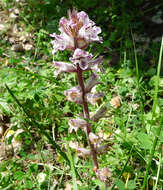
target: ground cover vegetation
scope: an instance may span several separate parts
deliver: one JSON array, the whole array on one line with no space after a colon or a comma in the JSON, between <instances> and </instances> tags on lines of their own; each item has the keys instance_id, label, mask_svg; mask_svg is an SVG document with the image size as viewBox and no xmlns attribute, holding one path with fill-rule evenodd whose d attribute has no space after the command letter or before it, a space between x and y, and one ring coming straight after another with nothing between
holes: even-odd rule
<instances>
[{"instance_id":1,"label":"ground cover vegetation","mask_svg":"<svg viewBox=\"0 0 163 190\"><path fill-rule=\"evenodd\" d=\"M89 0L82 1L40 0L0 0L0 140L0 190L23 190L27 189L44 190L65 189L94 190L111 190L115 189L120 190L161 190L163 181L162 163L163 137L162 125L163 121L163 94L162 62L163 42L162 38L163 24L163 2L157 0L152 2L148 0L129 1L109 0L105 1ZM50 35L54 33L59 34L59 22L62 17L68 18L66 12L74 7L78 12L85 11L89 17L101 30L99 42L102 38L102 43L91 43L84 49L87 53L80 52L83 56L91 55L93 60L100 58L100 73L98 69L98 79L93 86L93 93L104 93L92 105L88 104L90 118L84 116L82 106L71 101L74 96L68 90L78 85L78 76L75 72L67 73L58 73L56 62L60 63L67 62L71 56L72 63L77 58L68 50L54 52L55 44L50 44L53 39ZM98 139L101 146L94 147L101 151L96 156L98 166L93 160L89 145L89 140L94 142ZM82 72L84 83L86 87L95 76L90 71ZM91 127L92 137L80 125L87 125L87 121ZM75 118L81 119L76 130ZM59 67L62 72L66 67ZM83 70L86 65L80 65Z\"/></svg>"}]
</instances>

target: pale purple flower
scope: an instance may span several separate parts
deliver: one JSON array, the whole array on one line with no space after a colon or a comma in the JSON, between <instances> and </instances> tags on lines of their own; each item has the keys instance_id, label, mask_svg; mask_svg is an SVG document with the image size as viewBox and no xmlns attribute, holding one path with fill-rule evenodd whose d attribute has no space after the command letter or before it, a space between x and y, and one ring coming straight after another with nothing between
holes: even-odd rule
<instances>
[{"instance_id":1,"label":"pale purple flower","mask_svg":"<svg viewBox=\"0 0 163 190\"><path fill-rule=\"evenodd\" d=\"M67 100L80 104L82 104L83 100L82 102L82 94L81 90L79 86L75 86L77 87L74 87L65 91L64 93L66 97Z\"/></svg>"},{"instance_id":2,"label":"pale purple flower","mask_svg":"<svg viewBox=\"0 0 163 190\"><path fill-rule=\"evenodd\" d=\"M74 142L70 141L69 145L71 148L76 150L78 154L78 156L90 156L91 155L91 151L85 148L79 147L79 143L78 142Z\"/></svg>"},{"instance_id":3,"label":"pale purple flower","mask_svg":"<svg viewBox=\"0 0 163 190\"><path fill-rule=\"evenodd\" d=\"M52 54L54 54L59 50L63 51L63 50L67 49L70 50L74 50L74 40L69 36L65 33L60 33L62 34L58 35L55 33L54 33L50 36L55 38L56 39L51 42L53 46Z\"/></svg>"},{"instance_id":4,"label":"pale purple flower","mask_svg":"<svg viewBox=\"0 0 163 190\"><path fill-rule=\"evenodd\" d=\"M93 105L95 105L99 99L103 97L104 95L104 93L98 93L92 94L94 93L88 93L87 96L87 101Z\"/></svg>"},{"instance_id":5,"label":"pale purple flower","mask_svg":"<svg viewBox=\"0 0 163 190\"><path fill-rule=\"evenodd\" d=\"M68 19L62 17L59 23L59 31L61 32L59 36L55 33L50 35L56 39L53 42L52 40L53 50L53 54L60 50L62 51L66 49L70 50L74 50L77 48L83 49L87 47L91 42L102 42L102 38L98 36L101 32L101 31L100 27L95 26L95 23L91 20L90 20L88 16L84 11L78 12L74 9L73 9L71 13L69 10L68 15Z\"/></svg>"},{"instance_id":6,"label":"pale purple flower","mask_svg":"<svg viewBox=\"0 0 163 190\"><path fill-rule=\"evenodd\" d=\"M90 156L91 155L91 151L85 148L81 148L79 146L76 150L78 154L78 156Z\"/></svg>"},{"instance_id":7,"label":"pale purple flower","mask_svg":"<svg viewBox=\"0 0 163 190\"><path fill-rule=\"evenodd\" d=\"M55 61L54 64L55 68L56 66L56 72L55 70L54 75L56 75L56 76L62 72L76 72L76 69L74 65L70 63L63 62L59 62Z\"/></svg>"},{"instance_id":8,"label":"pale purple flower","mask_svg":"<svg viewBox=\"0 0 163 190\"><path fill-rule=\"evenodd\" d=\"M102 38L97 35L101 33L101 28L94 25L96 24L91 20L89 18L87 14L83 11L81 12L80 13L79 11L78 16L82 22L83 23L84 23L82 27L80 28L79 32L79 36L84 38L86 41L90 43L95 41L98 42L102 42Z\"/></svg>"},{"instance_id":9,"label":"pale purple flower","mask_svg":"<svg viewBox=\"0 0 163 190\"><path fill-rule=\"evenodd\" d=\"M93 133L91 131L89 134L89 140L90 140L92 144L97 143L99 141L99 137Z\"/></svg>"},{"instance_id":10,"label":"pale purple flower","mask_svg":"<svg viewBox=\"0 0 163 190\"><path fill-rule=\"evenodd\" d=\"M81 129L85 129L88 123L84 120L79 118L74 119L70 118L72 119L69 119L69 124L70 128L69 126L69 131L71 134L74 129L75 133L79 128Z\"/></svg>"},{"instance_id":11,"label":"pale purple flower","mask_svg":"<svg viewBox=\"0 0 163 190\"><path fill-rule=\"evenodd\" d=\"M74 63L75 65L78 64L79 64L80 68L83 70L89 69L88 68L90 60L91 62L92 54L89 54L88 52L78 48L74 51L73 57L69 59L71 60L70 61Z\"/></svg>"}]
</instances>

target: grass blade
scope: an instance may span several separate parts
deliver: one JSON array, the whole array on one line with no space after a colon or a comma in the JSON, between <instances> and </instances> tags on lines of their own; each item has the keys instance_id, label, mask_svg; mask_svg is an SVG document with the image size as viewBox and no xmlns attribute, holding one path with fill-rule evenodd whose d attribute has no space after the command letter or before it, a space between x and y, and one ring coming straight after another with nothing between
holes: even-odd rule
<instances>
[{"instance_id":1,"label":"grass blade","mask_svg":"<svg viewBox=\"0 0 163 190\"><path fill-rule=\"evenodd\" d=\"M118 175L118 179L117 177L115 181L118 180L119 179L120 179L128 163L130 159L131 154L133 149L133 145L130 150L128 158L122 170L121 171L119 177ZM114 182L114 183L111 188L110 190L113 190L116 184L115 182Z\"/></svg>"},{"instance_id":2,"label":"grass blade","mask_svg":"<svg viewBox=\"0 0 163 190\"><path fill-rule=\"evenodd\" d=\"M158 137L160 136L161 129L163 122L163 117L162 115L160 122L160 124L158 128L157 133L154 140L150 155L147 165L146 169L146 173L144 178L142 190L145 190L147 182L147 181L149 170L151 166L152 159L154 155L156 146L158 141Z\"/></svg>"},{"instance_id":3,"label":"grass blade","mask_svg":"<svg viewBox=\"0 0 163 190\"><path fill-rule=\"evenodd\" d=\"M157 71L157 75L155 83L155 88L154 101L152 109L152 114L154 118L155 115L156 108L157 104L158 94L159 83L160 77L161 63L163 51L163 36L162 38L160 51L158 64Z\"/></svg>"},{"instance_id":4,"label":"grass blade","mask_svg":"<svg viewBox=\"0 0 163 190\"><path fill-rule=\"evenodd\" d=\"M145 131L146 131L145 127L144 114L144 107L142 99L142 95L140 87L140 84L139 79L140 81L139 74L139 69L138 65L137 54L136 50L134 37L132 31L131 32L133 42L134 52L134 53L136 68L136 77L137 85L139 100L140 105L141 119L144 132Z\"/></svg>"},{"instance_id":5,"label":"grass blade","mask_svg":"<svg viewBox=\"0 0 163 190\"><path fill-rule=\"evenodd\" d=\"M76 175L75 171L74 162L72 157L70 148L69 147L67 143L68 156L70 161L71 169L72 178L73 184L73 188L74 190L78 190L77 185Z\"/></svg>"}]
</instances>

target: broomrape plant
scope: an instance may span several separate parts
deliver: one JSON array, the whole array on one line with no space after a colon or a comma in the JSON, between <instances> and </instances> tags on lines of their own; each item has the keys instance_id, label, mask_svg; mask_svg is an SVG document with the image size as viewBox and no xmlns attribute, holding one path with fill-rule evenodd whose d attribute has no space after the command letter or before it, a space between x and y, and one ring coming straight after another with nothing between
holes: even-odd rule
<instances>
[{"instance_id":1,"label":"broomrape plant","mask_svg":"<svg viewBox=\"0 0 163 190\"><path fill-rule=\"evenodd\" d=\"M54 61L54 65L56 69L54 73L56 76L62 72L72 72L76 73L79 85L65 91L66 99L72 102L79 104L83 106L83 118L70 118L68 123L69 125L69 131L71 134L74 130L75 132L79 129L82 129L86 133L90 149L82 148L77 145L70 143L71 148L75 148L79 155L86 156L92 156L94 167L93 165L93 170L102 181L105 181L107 176L109 175L109 171L105 168L99 169L97 157L97 154L100 153L106 149L106 146L100 147L99 142L99 137L92 132L91 131L91 125L89 121L91 120L88 105L88 103L94 105L100 98L104 96L104 93L95 93L91 92L93 87L99 83L98 78L98 72L100 72L99 65L102 64L103 59L101 56L93 60L93 55L85 50L91 42L98 42L102 43L102 39L99 35L101 32L101 28L96 26L94 22L90 20L87 14L84 11L78 12L74 9L72 11L68 11L68 20L64 17L60 18L59 27L60 34L53 33L51 36L55 39L52 41L53 49L52 53L55 54L59 50L68 50L72 51L72 55L69 59L71 63L65 62L60 62ZM86 71L91 71L91 76L85 85L83 77L83 72L88 72ZM95 118L99 119L102 114L98 111ZM100 114L98 117L98 113ZM102 110L106 111L105 109Z\"/></svg>"}]
</instances>

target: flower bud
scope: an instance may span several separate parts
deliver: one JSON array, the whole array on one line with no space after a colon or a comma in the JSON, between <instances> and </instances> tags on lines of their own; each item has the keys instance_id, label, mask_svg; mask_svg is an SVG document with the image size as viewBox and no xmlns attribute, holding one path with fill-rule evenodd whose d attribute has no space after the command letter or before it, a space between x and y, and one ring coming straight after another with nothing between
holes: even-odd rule
<instances>
[{"instance_id":1,"label":"flower bud","mask_svg":"<svg viewBox=\"0 0 163 190\"><path fill-rule=\"evenodd\" d=\"M90 92L93 87L98 84L100 84L100 82L96 79L98 79L98 75L97 75L94 73L93 72L90 78L89 78L86 85L85 90L86 93Z\"/></svg>"},{"instance_id":2,"label":"flower bud","mask_svg":"<svg viewBox=\"0 0 163 190\"><path fill-rule=\"evenodd\" d=\"M95 105L99 99L103 97L104 95L104 93L100 93L92 94L94 93L89 93L88 92L87 97L88 102L89 102L93 105Z\"/></svg>"},{"instance_id":3,"label":"flower bud","mask_svg":"<svg viewBox=\"0 0 163 190\"><path fill-rule=\"evenodd\" d=\"M105 106L101 107L95 114L95 116L94 114L92 118L91 116L91 120L95 122L96 122L101 118L105 116L107 109L107 107Z\"/></svg>"}]
</instances>

